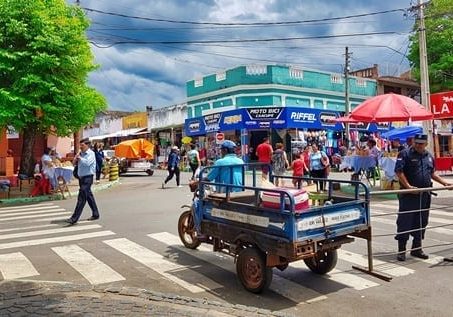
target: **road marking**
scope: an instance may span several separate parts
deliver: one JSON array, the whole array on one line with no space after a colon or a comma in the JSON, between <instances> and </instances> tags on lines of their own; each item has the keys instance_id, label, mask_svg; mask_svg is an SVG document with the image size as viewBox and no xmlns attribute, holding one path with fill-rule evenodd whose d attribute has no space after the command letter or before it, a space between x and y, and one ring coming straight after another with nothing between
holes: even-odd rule
<instances>
[{"instance_id":1,"label":"road marking","mask_svg":"<svg viewBox=\"0 0 453 317\"><path fill-rule=\"evenodd\" d=\"M431 206L430 213L430 214L434 215L450 217L453 217L453 211L448 211L436 210L435 207ZM373 207L383 208L388 210L392 210L393 212L397 212L399 207L398 205L395 206L383 204L372 204L371 207L371 212L372 214L376 212L374 210L373 212ZM440 206L441 208L445 206Z\"/></svg>"},{"instance_id":2,"label":"road marking","mask_svg":"<svg viewBox=\"0 0 453 317\"><path fill-rule=\"evenodd\" d=\"M49 238L45 238L32 240L28 240L15 242L5 243L0 244L0 250L21 247L32 246L48 244L55 243L71 241L107 236L116 234L114 232L107 230L103 231L74 235L62 236Z\"/></svg>"},{"instance_id":3,"label":"road marking","mask_svg":"<svg viewBox=\"0 0 453 317\"><path fill-rule=\"evenodd\" d=\"M34 211L41 210L45 210L60 209L61 207L54 205L50 206L36 207L25 208L9 209L0 208L0 214L4 214L21 212Z\"/></svg>"},{"instance_id":4,"label":"road marking","mask_svg":"<svg viewBox=\"0 0 453 317\"><path fill-rule=\"evenodd\" d=\"M44 218L28 220L27 222L33 223L35 222L52 221L57 221L64 220L68 219L68 216L62 216L54 217L56 216L50 217L47 214L45 218Z\"/></svg>"},{"instance_id":5,"label":"road marking","mask_svg":"<svg viewBox=\"0 0 453 317\"><path fill-rule=\"evenodd\" d=\"M375 271L380 271L389 275L395 276L396 277L409 275L414 273L414 270L398 265L373 258L373 263ZM338 255L340 259L349 262L359 265L359 266L368 267L368 260L365 256L348 251L344 250L338 249Z\"/></svg>"},{"instance_id":6,"label":"road marking","mask_svg":"<svg viewBox=\"0 0 453 317\"><path fill-rule=\"evenodd\" d=\"M40 275L29 260L20 252L5 254L0 255L0 271L2 275L4 280L8 280L15 279Z\"/></svg>"},{"instance_id":7,"label":"road marking","mask_svg":"<svg viewBox=\"0 0 453 317\"><path fill-rule=\"evenodd\" d=\"M206 282L210 285L207 287L194 282L187 282L172 274L171 271L179 271L186 270L189 268L170 261L169 261L161 255L125 238L118 238L120 239L105 240L104 243L137 261L160 274L169 280L170 280L193 293L199 293L204 292L208 289L212 289L221 288L221 285L211 280L206 278Z\"/></svg>"},{"instance_id":8,"label":"road marking","mask_svg":"<svg viewBox=\"0 0 453 317\"><path fill-rule=\"evenodd\" d=\"M16 206L6 207L2 207L1 206L0 211L5 210L12 210L26 208L38 208L46 206L55 206L54 203L44 203L40 204L24 205Z\"/></svg>"},{"instance_id":9,"label":"road marking","mask_svg":"<svg viewBox=\"0 0 453 317\"><path fill-rule=\"evenodd\" d=\"M46 213L57 212L62 211L66 211L66 209L62 208L57 208L50 210L48 209L44 210L28 211L24 211L11 213L3 214L0 215L0 219L3 217L7 217L25 215L39 214Z\"/></svg>"},{"instance_id":10,"label":"road marking","mask_svg":"<svg viewBox=\"0 0 453 317\"><path fill-rule=\"evenodd\" d=\"M453 218L452 220L441 218L430 216L429 217L429 222L434 222L444 224L451 224L453 227ZM394 224L396 224L396 221L397 215L395 214L391 215L387 215L387 217L394 219ZM384 212L374 212L374 214L379 215L386 215L386 213ZM382 218L384 217L380 217L378 218ZM430 213L432 213L431 211Z\"/></svg>"},{"instance_id":11,"label":"road marking","mask_svg":"<svg viewBox=\"0 0 453 317\"><path fill-rule=\"evenodd\" d=\"M46 216L51 216L52 212L46 212L46 214L33 215L23 216L10 217L4 218L0 218L0 222L8 221L19 220L29 219L38 218ZM71 212L65 212L61 213L58 213L58 215L68 215L73 213ZM48 213L50 214L47 214Z\"/></svg>"},{"instance_id":12,"label":"road marking","mask_svg":"<svg viewBox=\"0 0 453 317\"><path fill-rule=\"evenodd\" d=\"M374 282L356 275L349 273L344 272L337 269L335 269L325 275L318 275L321 277L347 286L353 288L357 290L363 290L372 287L379 286L380 284ZM290 265L292 267L302 269L308 269L306 265L301 261L297 261L295 262L291 262Z\"/></svg>"},{"instance_id":13,"label":"road marking","mask_svg":"<svg viewBox=\"0 0 453 317\"><path fill-rule=\"evenodd\" d=\"M49 224L45 225L30 226L24 227L19 227L4 229L0 229L0 233L5 232L17 231L21 231L31 229L43 228L48 227L52 227L59 226L56 224Z\"/></svg>"},{"instance_id":14,"label":"road marking","mask_svg":"<svg viewBox=\"0 0 453 317\"><path fill-rule=\"evenodd\" d=\"M376 222L393 225L395 228L395 235L396 233L396 220L386 219L385 219L382 217L372 217L371 219L371 223ZM435 232L441 234L449 235L453 235L453 230L440 227L436 228L428 228L427 231L431 232Z\"/></svg>"},{"instance_id":15,"label":"road marking","mask_svg":"<svg viewBox=\"0 0 453 317\"><path fill-rule=\"evenodd\" d=\"M0 240L29 237L34 236L51 234L62 233L78 231L103 228L102 227L102 226L95 224L91 224L93 225L76 226L54 229L43 230L24 232L9 234L0 235Z\"/></svg>"},{"instance_id":16,"label":"road marking","mask_svg":"<svg viewBox=\"0 0 453 317\"><path fill-rule=\"evenodd\" d=\"M96 258L90 253L76 245L66 245L68 246L52 247L51 249L92 284L102 284L125 280L125 278L110 267Z\"/></svg>"},{"instance_id":17,"label":"road marking","mask_svg":"<svg viewBox=\"0 0 453 317\"><path fill-rule=\"evenodd\" d=\"M230 256L227 256L217 252L212 251L212 246L211 248L203 244L198 247L197 250L192 250L185 248L179 238L176 236L167 232L159 232L161 233L148 234L149 237L183 252L208 263L214 265L232 273L236 274L235 266ZM276 274L274 274L270 289L275 292L297 303L316 301L327 299L327 296L321 294L315 291Z\"/></svg>"}]
</instances>

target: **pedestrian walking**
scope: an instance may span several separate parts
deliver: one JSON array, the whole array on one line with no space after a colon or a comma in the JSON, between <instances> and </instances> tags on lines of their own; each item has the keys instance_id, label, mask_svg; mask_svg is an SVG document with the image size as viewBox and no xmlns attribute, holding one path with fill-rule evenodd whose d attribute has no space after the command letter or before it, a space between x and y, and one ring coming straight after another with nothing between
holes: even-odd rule
<instances>
[{"instance_id":1,"label":"pedestrian walking","mask_svg":"<svg viewBox=\"0 0 453 317\"><path fill-rule=\"evenodd\" d=\"M96 162L96 184L99 184L100 180L100 177L102 170L104 160L103 143L95 143L94 147L94 151Z\"/></svg>"},{"instance_id":2,"label":"pedestrian walking","mask_svg":"<svg viewBox=\"0 0 453 317\"><path fill-rule=\"evenodd\" d=\"M412 256L423 259L427 259L430 257L422 251L422 240L424 239L425 229L428 223L429 211L431 200L431 192L427 192L407 193L398 195L399 203L399 213L397 219L397 234L395 238L398 242L398 251L397 260L402 261L406 261L406 244L410 235L413 237L412 247L410 253ZM435 173L434 162L433 156L426 150L427 142L427 135L423 134L417 134L411 147L399 152L395 168L395 172L398 177L402 189L428 188L433 186L432 180L449 187L449 183Z\"/></svg>"},{"instance_id":3,"label":"pedestrian walking","mask_svg":"<svg viewBox=\"0 0 453 317\"><path fill-rule=\"evenodd\" d=\"M94 152L90 148L91 142L87 139L82 139L80 142L80 153L75 156L73 161L74 165L77 165L77 172L79 184L79 192L75 209L73 215L65 221L72 225L76 224L80 217L87 202L92 211L92 216L87 220L96 220L100 217L98 208L93 194L91 190L91 187L93 183L93 179L96 172L96 161Z\"/></svg>"},{"instance_id":4,"label":"pedestrian walking","mask_svg":"<svg viewBox=\"0 0 453 317\"><path fill-rule=\"evenodd\" d=\"M269 167L272 158L273 150L268 137L264 137L266 138L263 138L263 143L259 144L256 150L256 155L258 158L258 162L263 163L264 163L261 168L262 170L262 180L264 181L268 179Z\"/></svg>"},{"instance_id":5,"label":"pedestrian walking","mask_svg":"<svg viewBox=\"0 0 453 317\"><path fill-rule=\"evenodd\" d=\"M191 150L187 153L187 159L192 172L192 176L191 179L194 180L195 180L195 172L201 167L201 163L200 156L195 144L191 144L190 146Z\"/></svg>"},{"instance_id":6,"label":"pedestrian walking","mask_svg":"<svg viewBox=\"0 0 453 317\"><path fill-rule=\"evenodd\" d=\"M283 176L289 164L286 153L283 148L284 148L282 143L277 143L276 146L276 150L273 152L272 157L272 171L275 176ZM278 177L276 178L275 179L275 184L277 187L284 184L283 179L282 179Z\"/></svg>"},{"instance_id":7,"label":"pedestrian walking","mask_svg":"<svg viewBox=\"0 0 453 317\"><path fill-rule=\"evenodd\" d=\"M171 149L168 159L167 167L168 169L169 174L165 180L162 184L162 189L164 189L166 185L173 177L174 176L176 176L176 183L178 187L182 187L180 184L180 171L179 167L180 159L179 150L177 146L173 146Z\"/></svg>"}]
</instances>

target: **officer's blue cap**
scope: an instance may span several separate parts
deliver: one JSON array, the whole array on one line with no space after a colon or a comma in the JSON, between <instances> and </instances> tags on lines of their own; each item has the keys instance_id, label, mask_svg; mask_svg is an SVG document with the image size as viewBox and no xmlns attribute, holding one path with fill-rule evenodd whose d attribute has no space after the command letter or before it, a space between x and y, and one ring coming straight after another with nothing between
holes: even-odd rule
<instances>
[{"instance_id":1,"label":"officer's blue cap","mask_svg":"<svg viewBox=\"0 0 453 317\"><path fill-rule=\"evenodd\" d=\"M221 148L223 148L231 150L235 148L236 146L236 145L233 141L227 140L226 140L221 144Z\"/></svg>"},{"instance_id":2,"label":"officer's blue cap","mask_svg":"<svg viewBox=\"0 0 453 317\"><path fill-rule=\"evenodd\" d=\"M427 143L428 137L426 134L416 134L414 140L415 143L423 143L421 144Z\"/></svg>"}]
</instances>

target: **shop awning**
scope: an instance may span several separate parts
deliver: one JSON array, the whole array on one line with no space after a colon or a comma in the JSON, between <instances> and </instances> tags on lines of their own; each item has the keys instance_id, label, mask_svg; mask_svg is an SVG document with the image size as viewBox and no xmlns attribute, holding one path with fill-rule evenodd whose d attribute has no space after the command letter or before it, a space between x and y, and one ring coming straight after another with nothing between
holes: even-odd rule
<instances>
[{"instance_id":1,"label":"shop awning","mask_svg":"<svg viewBox=\"0 0 453 317\"><path fill-rule=\"evenodd\" d=\"M102 140L107 138L118 137L124 137L132 135L139 135L145 133L147 133L147 128L131 128L133 129L128 129L122 130L112 133L89 137L89 141L96 140Z\"/></svg>"}]
</instances>

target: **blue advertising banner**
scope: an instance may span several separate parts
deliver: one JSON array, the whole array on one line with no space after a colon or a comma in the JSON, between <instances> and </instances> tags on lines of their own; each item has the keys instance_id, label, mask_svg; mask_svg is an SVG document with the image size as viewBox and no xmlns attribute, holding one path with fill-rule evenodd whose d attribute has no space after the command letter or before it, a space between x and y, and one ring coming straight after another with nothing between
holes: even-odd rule
<instances>
[{"instance_id":1,"label":"blue advertising banner","mask_svg":"<svg viewBox=\"0 0 453 317\"><path fill-rule=\"evenodd\" d=\"M287 107L287 128L309 129L330 130L342 130L343 128L342 123L336 123L334 120L340 116L339 112L310 108L291 107Z\"/></svg>"},{"instance_id":2,"label":"blue advertising banner","mask_svg":"<svg viewBox=\"0 0 453 317\"><path fill-rule=\"evenodd\" d=\"M203 117L195 117L197 118L186 119L185 122L184 127L186 136L193 136L202 135L206 134L206 131L204 122Z\"/></svg>"},{"instance_id":3,"label":"blue advertising banner","mask_svg":"<svg viewBox=\"0 0 453 317\"><path fill-rule=\"evenodd\" d=\"M256 107L252 108L244 108L211 114L185 120L185 135L190 136L203 135L211 132L228 131L245 129L249 130L258 129L286 129L291 128L341 131L345 129L343 123L336 123L334 120L342 115L338 112L334 111L310 108L294 107ZM374 132L378 131L383 132L389 130L389 124L363 123L350 124L350 128L365 131Z\"/></svg>"}]
</instances>

